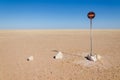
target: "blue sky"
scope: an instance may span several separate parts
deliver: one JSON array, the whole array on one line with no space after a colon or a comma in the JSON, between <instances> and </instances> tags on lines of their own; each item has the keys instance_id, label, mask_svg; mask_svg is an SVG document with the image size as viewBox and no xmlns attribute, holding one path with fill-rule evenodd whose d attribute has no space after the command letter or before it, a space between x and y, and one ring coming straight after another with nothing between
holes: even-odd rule
<instances>
[{"instance_id":1,"label":"blue sky","mask_svg":"<svg viewBox=\"0 0 120 80\"><path fill-rule=\"evenodd\" d=\"M96 17L93 20L93 28L96 29L120 29L120 0L0 0L0 29L89 29L89 19L87 18L87 14L89 11L93 11L96 13Z\"/></svg>"}]
</instances>

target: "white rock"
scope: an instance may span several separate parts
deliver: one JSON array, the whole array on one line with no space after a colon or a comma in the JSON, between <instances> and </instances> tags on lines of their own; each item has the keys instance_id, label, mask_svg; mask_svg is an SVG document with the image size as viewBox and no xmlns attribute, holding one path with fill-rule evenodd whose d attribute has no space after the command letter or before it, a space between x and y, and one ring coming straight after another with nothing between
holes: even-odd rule
<instances>
[{"instance_id":1,"label":"white rock","mask_svg":"<svg viewBox=\"0 0 120 80\"><path fill-rule=\"evenodd\" d=\"M33 61L34 57L33 56L29 56L27 59L27 61Z\"/></svg>"},{"instance_id":2,"label":"white rock","mask_svg":"<svg viewBox=\"0 0 120 80\"><path fill-rule=\"evenodd\" d=\"M93 56L89 55L87 57L88 60L96 62L94 61L97 61L97 59L96 55L91 55Z\"/></svg>"},{"instance_id":3,"label":"white rock","mask_svg":"<svg viewBox=\"0 0 120 80\"><path fill-rule=\"evenodd\" d=\"M62 59L63 57L63 53L62 52L58 52L54 57L56 59Z\"/></svg>"},{"instance_id":4,"label":"white rock","mask_svg":"<svg viewBox=\"0 0 120 80\"><path fill-rule=\"evenodd\" d=\"M96 60L97 62L97 58L96 55L92 55L94 56L91 56L91 60L95 62Z\"/></svg>"},{"instance_id":5,"label":"white rock","mask_svg":"<svg viewBox=\"0 0 120 80\"><path fill-rule=\"evenodd\" d=\"M99 61L101 58L101 57L102 56L98 55L96 56Z\"/></svg>"}]
</instances>

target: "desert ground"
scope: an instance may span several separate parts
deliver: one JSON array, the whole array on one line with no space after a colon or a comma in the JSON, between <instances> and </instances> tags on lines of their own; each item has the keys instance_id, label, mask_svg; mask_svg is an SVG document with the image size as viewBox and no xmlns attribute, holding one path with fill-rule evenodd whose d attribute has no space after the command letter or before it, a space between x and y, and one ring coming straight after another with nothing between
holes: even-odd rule
<instances>
[{"instance_id":1,"label":"desert ground","mask_svg":"<svg viewBox=\"0 0 120 80\"><path fill-rule=\"evenodd\" d=\"M0 80L120 80L120 30L93 30L93 54L99 54L101 57L101 59L95 62L87 60L85 56L89 54L90 50L89 30L0 30ZM56 59L52 58L57 54L57 51L61 51L63 54L63 59ZM32 56L34 57L33 61L27 61L28 56Z\"/></svg>"}]
</instances>

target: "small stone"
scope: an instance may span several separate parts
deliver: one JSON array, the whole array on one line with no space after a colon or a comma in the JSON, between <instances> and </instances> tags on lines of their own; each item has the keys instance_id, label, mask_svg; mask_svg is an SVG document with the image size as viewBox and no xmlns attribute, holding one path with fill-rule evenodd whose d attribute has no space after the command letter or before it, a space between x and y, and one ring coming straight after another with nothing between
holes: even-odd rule
<instances>
[{"instance_id":1,"label":"small stone","mask_svg":"<svg viewBox=\"0 0 120 80\"><path fill-rule=\"evenodd\" d=\"M96 55L97 59L100 60L101 58L101 56L100 55Z\"/></svg>"},{"instance_id":2,"label":"small stone","mask_svg":"<svg viewBox=\"0 0 120 80\"><path fill-rule=\"evenodd\" d=\"M27 59L27 61L33 61L34 57L33 59L33 56L29 56Z\"/></svg>"},{"instance_id":3,"label":"small stone","mask_svg":"<svg viewBox=\"0 0 120 80\"><path fill-rule=\"evenodd\" d=\"M61 52L59 52L52 58L57 59L62 59L63 57L63 53Z\"/></svg>"}]
</instances>

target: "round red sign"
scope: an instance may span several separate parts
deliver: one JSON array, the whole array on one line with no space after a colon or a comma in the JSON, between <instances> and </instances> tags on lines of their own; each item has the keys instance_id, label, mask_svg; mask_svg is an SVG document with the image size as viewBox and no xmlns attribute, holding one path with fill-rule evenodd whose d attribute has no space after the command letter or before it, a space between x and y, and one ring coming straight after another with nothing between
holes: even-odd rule
<instances>
[{"instance_id":1,"label":"round red sign","mask_svg":"<svg viewBox=\"0 0 120 80\"><path fill-rule=\"evenodd\" d=\"M89 12L87 15L89 19L93 19L95 17L95 13L93 12Z\"/></svg>"}]
</instances>

